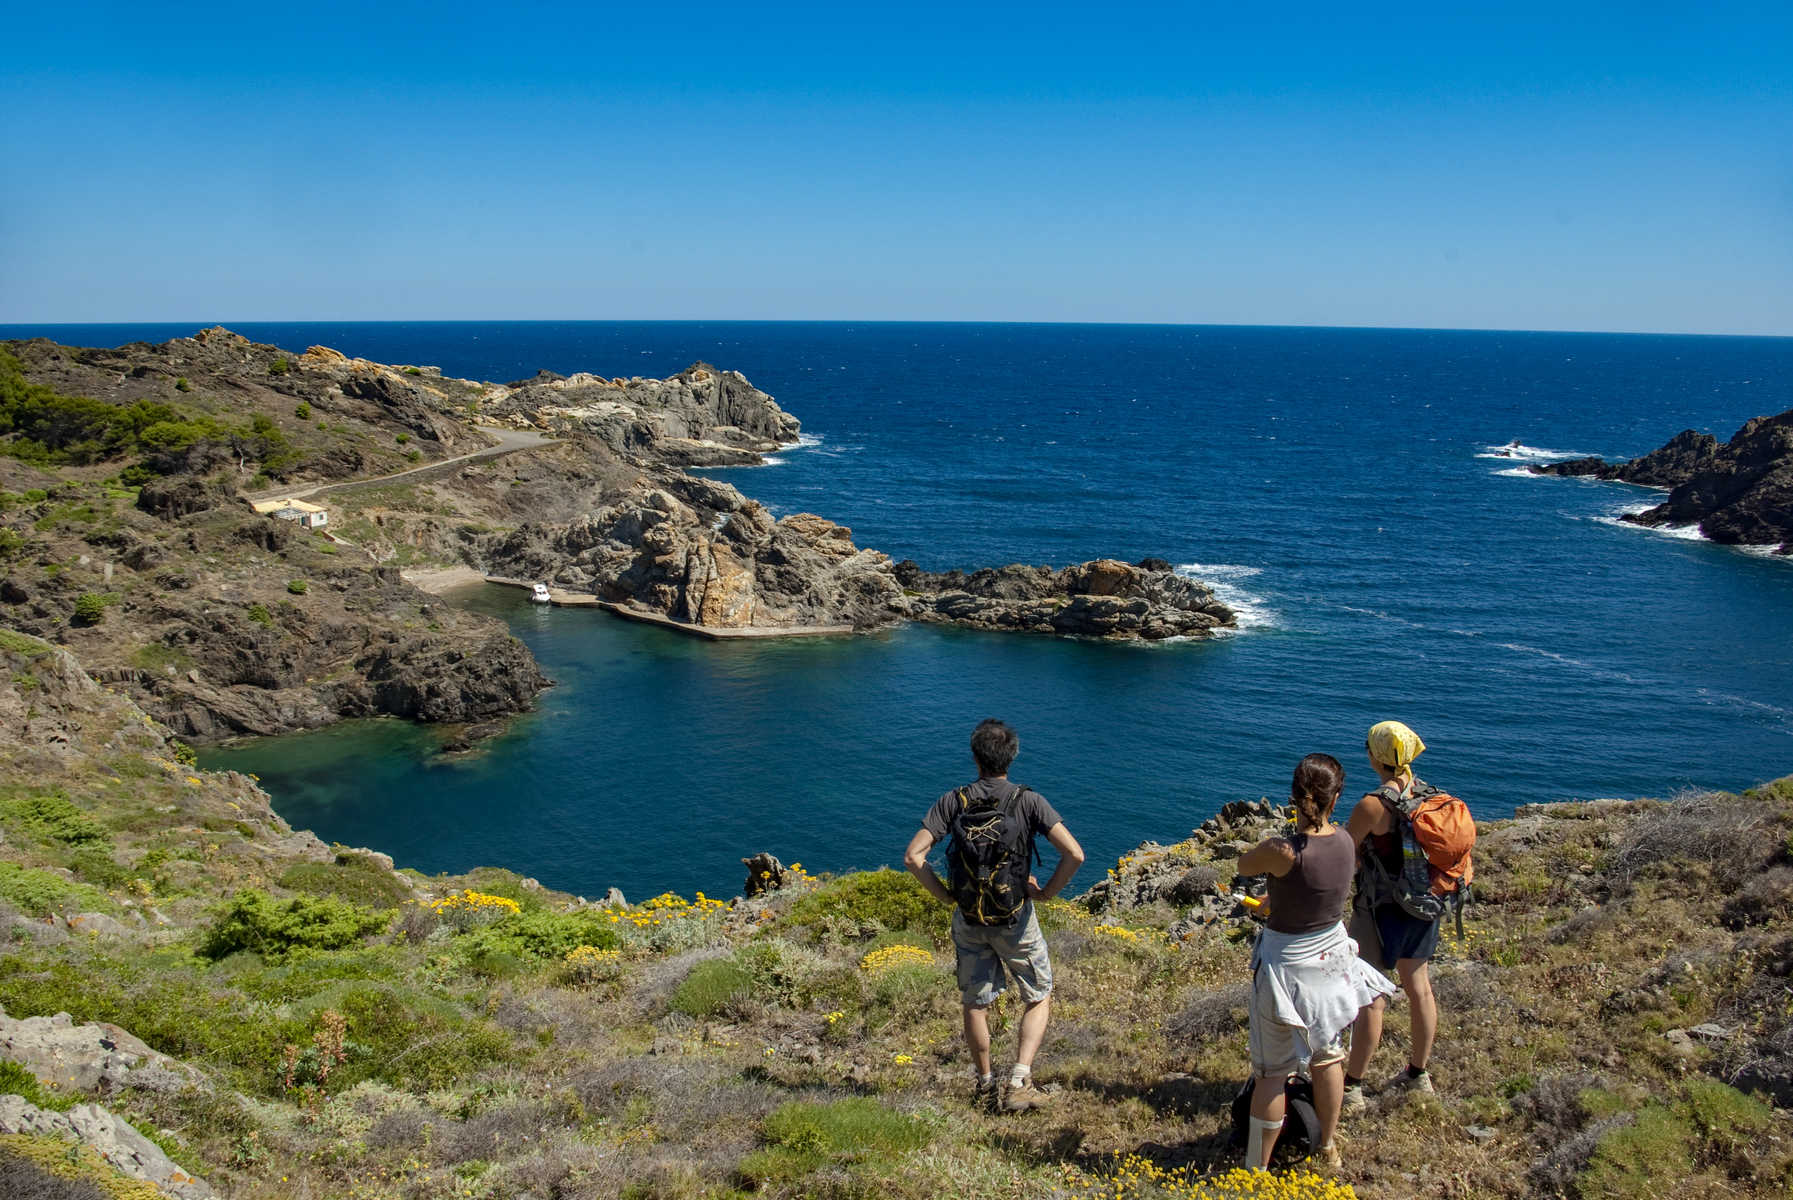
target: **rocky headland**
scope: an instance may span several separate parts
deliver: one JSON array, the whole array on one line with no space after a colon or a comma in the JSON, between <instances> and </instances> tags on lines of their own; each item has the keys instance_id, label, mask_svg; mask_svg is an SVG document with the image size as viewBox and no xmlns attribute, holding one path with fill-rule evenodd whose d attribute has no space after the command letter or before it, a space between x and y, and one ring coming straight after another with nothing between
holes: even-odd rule
<instances>
[{"instance_id":1,"label":"rocky headland","mask_svg":"<svg viewBox=\"0 0 1793 1200\"><path fill-rule=\"evenodd\" d=\"M1720 544L1776 547L1779 555L1793 554L1793 409L1781 414L1750 419L1728 442L1691 430L1683 431L1654 452L1626 462L1610 463L1597 457L1530 467L1536 474L1591 477L1664 489L1670 493L1663 502L1638 513L1627 514L1621 519L1647 527L1697 525L1704 536Z\"/></svg>"},{"instance_id":2,"label":"rocky headland","mask_svg":"<svg viewBox=\"0 0 1793 1200\"><path fill-rule=\"evenodd\" d=\"M436 367L377 363L318 346L294 353L216 328L165 343L90 350L33 339L0 348L0 624L66 643L99 678L128 690L160 720L198 742L313 728L342 718L385 715L491 730L493 721L526 709L547 681L526 650L498 624L417 590L405 578L455 568L541 581L679 624L717 630L881 629L912 619L985 630L1118 639L1205 637L1235 621L1206 585L1179 576L1160 560L930 573L854 543L850 529L811 513L776 516L735 488L686 468L750 464L799 439L800 422L738 373L700 363L665 380L551 374L500 384L446 377ZM257 514L249 501L291 496L325 505L330 523L319 532Z\"/></svg>"}]
</instances>

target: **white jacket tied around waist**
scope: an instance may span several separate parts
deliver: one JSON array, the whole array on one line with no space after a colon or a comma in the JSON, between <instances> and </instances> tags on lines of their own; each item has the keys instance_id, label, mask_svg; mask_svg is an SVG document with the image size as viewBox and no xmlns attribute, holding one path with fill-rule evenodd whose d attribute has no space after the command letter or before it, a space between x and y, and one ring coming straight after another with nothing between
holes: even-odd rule
<instances>
[{"instance_id":1,"label":"white jacket tied around waist","mask_svg":"<svg viewBox=\"0 0 1793 1200\"><path fill-rule=\"evenodd\" d=\"M1337 1043L1364 1007L1396 990L1393 984L1358 956L1358 946L1340 921L1322 930L1300 934L1286 934L1267 928L1261 929L1253 952L1252 1065L1263 1074L1303 1070L1312 1057Z\"/></svg>"}]
</instances>

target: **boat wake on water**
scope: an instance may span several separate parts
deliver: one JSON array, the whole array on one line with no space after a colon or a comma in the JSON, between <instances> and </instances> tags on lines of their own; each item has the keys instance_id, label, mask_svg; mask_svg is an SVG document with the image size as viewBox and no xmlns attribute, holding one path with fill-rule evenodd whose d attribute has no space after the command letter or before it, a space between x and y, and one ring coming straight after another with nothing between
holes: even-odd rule
<instances>
[{"instance_id":1,"label":"boat wake on water","mask_svg":"<svg viewBox=\"0 0 1793 1200\"><path fill-rule=\"evenodd\" d=\"M1586 675L1631 687L1658 688L1670 686L1666 681L1657 681L1543 648L1519 642L1495 641L1496 635L1483 632L1428 624L1382 611L1328 601L1314 597L1298 598L1305 604L1314 604L1418 630L1448 634L1485 643L1493 648L1540 659ZM1793 737L1793 710L1745 697L1701 688L1698 693L1709 702L1772 715L1782 719L1779 724L1780 731Z\"/></svg>"},{"instance_id":2,"label":"boat wake on water","mask_svg":"<svg viewBox=\"0 0 1793 1200\"><path fill-rule=\"evenodd\" d=\"M1527 463L1545 463L1591 457L1583 452L1558 450L1531 446L1515 441L1508 443L1485 446L1475 457L1479 459L1496 459Z\"/></svg>"}]
</instances>

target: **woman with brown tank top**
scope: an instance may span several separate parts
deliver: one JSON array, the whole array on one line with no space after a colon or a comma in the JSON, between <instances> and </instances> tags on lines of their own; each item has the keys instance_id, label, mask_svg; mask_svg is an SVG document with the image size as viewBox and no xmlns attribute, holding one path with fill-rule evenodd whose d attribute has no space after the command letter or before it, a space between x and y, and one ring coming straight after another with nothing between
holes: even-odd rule
<instances>
[{"instance_id":1,"label":"woman with brown tank top","mask_svg":"<svg viewBox=\"0 0 1793 1200\"><path fill-rule=\"evenodd\" d=\"M1310 754L1296 768L1290 793L1297 817L1293 834L1268 838L1239 858L1240 875L1268 875L1267 927L1260 933L1253 955L1253 999L1250 1015L1250 1050L1255 1080L1245 1166L1266 1169L1283 1122L1288 1077L1306 1068L1313 1083L1314 1107L1322 1129L1315 1156L1336 1165L1339 1157L1334 1142L1343 1093L1344 1035L1362 1009L1394 988L1359 958L1342 920L1355 869L1356 853L1351 835L1329 820L1345 781L1342 765L1330 755Z\"/></svg>"}]
</instances>

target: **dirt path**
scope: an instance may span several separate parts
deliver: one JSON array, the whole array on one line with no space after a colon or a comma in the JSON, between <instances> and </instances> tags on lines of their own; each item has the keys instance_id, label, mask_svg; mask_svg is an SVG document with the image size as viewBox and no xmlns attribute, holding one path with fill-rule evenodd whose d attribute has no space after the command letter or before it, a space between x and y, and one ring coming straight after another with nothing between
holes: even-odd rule
<instances>
[{"instance_id":1,"label":"dirt path","mask_svg":"<svg viewBox=\"0 0 1793 1200\"><path fill-rule=\"evenodd\" d=\"M465 454L382 476L307 485L297 489L285 489L246 494L251 501L274 499L304 499L337 489L398 480L480 459L492 458L519 451L557 443L558 439L528 431L481 426L482 430L497 437L498 444Z\"/></svg>"}]
</instances>

